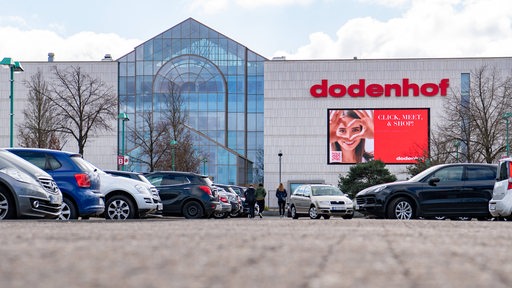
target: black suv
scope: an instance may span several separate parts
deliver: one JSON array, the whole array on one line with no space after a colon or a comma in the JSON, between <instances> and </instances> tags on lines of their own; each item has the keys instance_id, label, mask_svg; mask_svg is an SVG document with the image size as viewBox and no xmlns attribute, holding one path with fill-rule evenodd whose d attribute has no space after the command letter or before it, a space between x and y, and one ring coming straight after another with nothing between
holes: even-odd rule
<instances>
[{"instance_id":1,"label":"black suv","mask_svg":"<svg viewBox=\"0 0 512 288\"><path fill-rule=\"evenodd\" d=\"M212 188L214 184L207 176L188 172L166 171L150 172L144 175L159 191L160 196L163 206L162 215L167 216L183 216L188 219L201 218L208 218L217 210L222 209L217 196Z\"/></svg>"},{"instance_id":2,"label":"black suv","mask_svg":"<svg viewBox=\"0 0 512 288\"><path fill-rule=\"evenodd\" d=\"M400 219L413 219L419 217L429 218L438 217L446 217L454 219L461 217L470 218L475 217L482 221L491 217L488 208L488 203L491 198L496 176L497 167L493 164L457 163L455 164L444 164L431 167L408 180L378 185L367 188L357 193L355 199L357 211L366 215L379 218Z\"/></svg>"}]
</instances>

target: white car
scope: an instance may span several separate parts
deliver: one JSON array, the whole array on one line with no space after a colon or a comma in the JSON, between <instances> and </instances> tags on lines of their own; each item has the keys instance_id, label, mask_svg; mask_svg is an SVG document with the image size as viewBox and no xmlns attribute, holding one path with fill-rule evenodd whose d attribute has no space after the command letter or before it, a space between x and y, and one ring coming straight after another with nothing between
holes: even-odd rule
<instances>
[{"instance_id":1,"label":"white car","mask_svg":"<svg viewBox=\"0 0 512 288\"><path fill-rule=\"evenodd\" d=\"M494 185L492 198L489 202L489 211L492 216L495 217L512 218L512 171L511 167L512 163L512 158L504 158L499 161L497 173L497 177L496 181Z\"/></svg>"},{"instance_id":2,"label":"white car","mask_svg":"<svg viewBox=\"0 0 512 288\"><path fill-rule=\"evenodd\" d=\"M114 176L105 172L89 163L96 170L100 177L100 191L105 197L105 210L104 215L106 219L121 220L145 217L150 214L154 214L162 210L162 203L158 191L154 185L141 181L120 176Z\"/></svg>"},{"instance_id":3,"label":"white car","mask_svg":"<svg viewBox=\"0 0 512 288\"><path fill-rule=\"evenodd\" d=\"M334 186L323 184L305 184L296 188L290 197L290 201L289 205L290 215L293 219L297 219L301 216L308 216L312 219L319 219L323 217L328 220L331 216L340 216L345 219L349 219L353 218L354 212L354 208L353 201L346 196L341 190Z\"/></svg>"}]
</instances>

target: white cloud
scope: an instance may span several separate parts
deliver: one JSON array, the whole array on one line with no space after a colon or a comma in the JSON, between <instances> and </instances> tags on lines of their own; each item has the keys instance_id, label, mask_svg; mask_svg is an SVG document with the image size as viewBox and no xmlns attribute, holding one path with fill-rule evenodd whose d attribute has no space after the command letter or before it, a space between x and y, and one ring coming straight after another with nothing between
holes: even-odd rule
<instances>
[{"instance_id":1,"label":"white cloud","mask_svg":"<svg viewBox=\"0 0 512 288\"><path fill-rule=\"evenodd\" d=\"M400 17L383 22L370 17L352 19L339 28L334 39L322 32L311 34L309 44L299 48L296 52L277 51L273 56L285 56L289 59L309 59L350 58L354 57L365 58L435 57L474 57L497 56L511 56L512 38L512 2L503 0L414 0L409 10Z\"/></svg>"},{"instance_id":2,"label":"white cloud","mask_svg":"<svg viewBox=\"0 0 512 288\"><path fill-rule=\"evenodd\" d=\"M54 32L34 29L30 30L22 30L18 28L8 27L2 27L0 30L0 39L13 39L13 41L0 41L0 50L3 57L10 57L20 61L37 61L46 60L49 52L55 53L55 61L88 61L101 60L105 54L111 54L114 60L133 50L135 46L142 42L136 39L123 39L119 35L110 33L108 34L103 33L83 32L78 33L66 38L60 36Z\"/></svg>"}]
</instances>

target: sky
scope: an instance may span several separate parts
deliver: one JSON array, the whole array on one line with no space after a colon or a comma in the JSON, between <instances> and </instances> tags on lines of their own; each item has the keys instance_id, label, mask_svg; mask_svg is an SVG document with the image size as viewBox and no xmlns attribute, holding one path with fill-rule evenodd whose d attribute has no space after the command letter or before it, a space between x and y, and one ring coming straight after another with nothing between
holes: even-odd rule
<instances>
[{"instance_id":1,"label":"sky","mask_svg":"<svg viewBox=\"0 0 512 288\"><path fill-rule=\"evenodd\" d=\"M512 1L508 0L143 0L90 0L86 1L52 0L0 0L2 8L0 15L0 57L10 57L18 61L47 61L49 52L55 53L55 61L90 61L101 60L105 54L111 54L113 59L117 59L132 51L135 47L191 17L269 59L284 56L288 59L347 59L355 57L360 59L474 57L512 57Z\"/></svg>"}]
</instances>

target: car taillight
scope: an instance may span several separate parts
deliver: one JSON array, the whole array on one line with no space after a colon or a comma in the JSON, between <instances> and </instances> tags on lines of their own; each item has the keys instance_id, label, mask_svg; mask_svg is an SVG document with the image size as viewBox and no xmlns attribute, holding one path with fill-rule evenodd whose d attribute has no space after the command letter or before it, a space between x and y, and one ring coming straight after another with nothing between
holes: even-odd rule
<instances>
[{"instance_id":1,"label":"car taillight","mask_svg":"<svg viewBox=\"0 0 512 288\"><path fill-rule=\"evenodd\" d=\"M220 195L219 200L225 203L229 203L229 201L227 197L225 196L221 196Z\"/></svg>"},{"instance_id":2,"label":"car taillight","mask_svg":"<svg viewBox=\"0 0 512 288\"><path fill-rule=\"evenodd\" d=\"M507 190L508 190L512 189L512 179L510 178L509 177L508 184Z\"/></svg>"},{"instance_id":3,"label":"car taillight","mask_svg":"<svg viewBox=\"0 0 512 288\"><path fill-rule=\"evenodd\" d=\"M84 188L89 188L91 185L90 179L88 175L84 173L74 174L76 180L79 187Z\"/></svg>"},{"instance_id":4,"label":"car taillight","mask_svg":"<svg viewBox=\"0 0 512 288\"><path fill-rule=\"evenodd\" d=\"M211 196L213 196L210 187L206 186L199 186L199 190L200 189L207 194Z\"/></svg>"}]
</instances>

